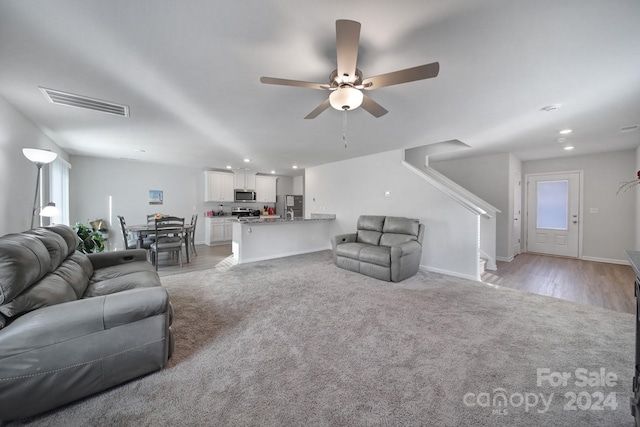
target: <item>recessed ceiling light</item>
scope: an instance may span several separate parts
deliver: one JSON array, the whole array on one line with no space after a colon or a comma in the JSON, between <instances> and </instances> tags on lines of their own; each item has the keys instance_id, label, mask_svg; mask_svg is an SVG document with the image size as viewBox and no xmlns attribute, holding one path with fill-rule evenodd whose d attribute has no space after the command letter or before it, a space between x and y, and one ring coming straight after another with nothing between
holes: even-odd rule
<instances>
[{"instance_id":1,"label":"recessed ceiling light","mask_svg":"<svg viewBox=\"0 0 640 427\"><path fill-rule=\"evenodd\" d=\"M567 134L571 133L572 131L572 129L566 129L559 131L559 133L564 135Z\"/></svg>"},{"instance_id":2,"label":"recessed ceiling light","mask_svg":"<svg viewBox=\"0 0 640 427\"><path fill-rule=\"evenodd\" d=\"M565 146L564 149L565 150L569 151L574 149L576 147L572 146Z\"/></svg>"},{"instance_id":3,"label":"recessed ceiling light","mask_svg":"<svg viewBox=\"0 0 640 427\"><path fill-rule=\"evenodd\" d=\"M252 161L250 160L252 159L247 158L244 158L243 161L247 163Z\"/></svg>"},{"instance_id":4,"label":"recessed ceiling light","mask_svg":"<svg viewBox=\"0 0 640 427\"><path fill-rule=\"evenodd\" d=\"M277 171L273 170L269 172L272 174L275 174L276 172Z\"/></svg>"},{"instance_id":5,"label":"recessed ceiling light","mask_svg":"<svg viewBox=\"0 0 640 427\"><path fill-rule=\"evenodd\" d=\"M293 169L297 169L299 167L297 165L293 165L292 167Z\"/></svg>"},{"instance_id":6,"label":"recessed ceiling light","mask_svg":"<svg viewBox=\"0 0 640 427\"><path fill-rule=\"evenodd\" d=\"M567 141L567 138L563 137L561 137L557 139L556 142L561 143L563 143Z\"/></svg>"},{"instance_id":7,"label":"recessed ceiling light","mask_svg":"<svg viewBox=\"0 0 640 427\"><path fill-rule=\"evenodd\" d=\"M544 111L553 111L561 108L562 104L554 104L543 107L541 110Z\"/></svg>"},{"instance_id":8,"label":"recessed ceiling light","mask_svg":"<svg viewBox=\"0 0 640 427\"><path fill-rule=\"evenodd\" d=\"M227 165L226 168L227 169L232 169L232 166L231 165Z\"/></svg>"}]
</instances>

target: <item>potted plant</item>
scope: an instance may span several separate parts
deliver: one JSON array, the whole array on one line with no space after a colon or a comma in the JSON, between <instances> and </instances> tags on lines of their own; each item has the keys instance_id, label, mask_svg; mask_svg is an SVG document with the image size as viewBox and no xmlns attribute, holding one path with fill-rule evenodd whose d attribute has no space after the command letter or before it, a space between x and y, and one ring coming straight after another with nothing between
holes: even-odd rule
<instances>
[{"instance_id":1,"label":"potted plant","mask_svg":"<svg viewBox=\"0 0 640 427\"><path fill-rule=\"evenodd\" d=\"M103 234L91 228L82 223L77 223L71 228L75 231L79 238L79 243L76 249L84 253L89 253L104 252L105 242Z\"/></svg>"}]
</instances>

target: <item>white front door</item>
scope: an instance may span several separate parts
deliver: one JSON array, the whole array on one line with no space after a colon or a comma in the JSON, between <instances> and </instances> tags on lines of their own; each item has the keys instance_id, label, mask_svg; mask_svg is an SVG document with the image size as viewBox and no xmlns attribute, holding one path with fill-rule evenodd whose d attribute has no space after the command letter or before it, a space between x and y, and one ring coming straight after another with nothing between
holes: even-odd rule
<instances>
[{"instance_id":1,"label":"white front door","mask_svg":"<svg viewBox=\"0 0 640 427\"><path fill-rule=\"evenodd\" d=\"M538 253L579 258L580 218L580 172L527 175L527 251Z\"/></svg>"}]
</instances>

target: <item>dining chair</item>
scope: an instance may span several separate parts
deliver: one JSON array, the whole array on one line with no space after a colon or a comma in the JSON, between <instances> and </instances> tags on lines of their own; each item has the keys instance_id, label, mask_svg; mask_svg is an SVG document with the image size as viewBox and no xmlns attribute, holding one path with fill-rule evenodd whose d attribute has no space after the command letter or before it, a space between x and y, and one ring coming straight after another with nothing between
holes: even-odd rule
<instances>
[{"instance_id":1,"label":"dining chair","mask_svg":"<svg viewBox=\"0 0 640 427\"><path fill-rule=\"evenodd\" d=\"M195 233L198 216L197 214L193 214L191 220L191 228L189 231L189 235L190 247L193 252L196 256L198 255L196 251L195 244Z\"/></svg>"},{"instance_id":2,"label":"dining chair","mask_svg":"<svg viewBox=\"0 0 640 427\"><path fill-rule=\"evenodd\" d=\"M129 230L126 224L125 217L118 215L117 217L119 220L124 241L125 249L137 249L138 247L139 239L133 234ZM150 245L153 242L149 239L145 237L142 240L142 244L141 248L145 249L149 249Z\"/></svg>"},{"instance_id":3,"label":"dining chair","mask_svg":"<svg viewBox=\"0 0 640 427\"><path fill-rule=\"evenodd\" d=\"M184 231L184 218L165 216L164 218L154 219L155 242L150 245L151 260L155 267L156 271L158 270L159 258L159 254L166 251L172 255L177 254L180 265L182 268L182 250Z\"/></svg>"}]
</instances>

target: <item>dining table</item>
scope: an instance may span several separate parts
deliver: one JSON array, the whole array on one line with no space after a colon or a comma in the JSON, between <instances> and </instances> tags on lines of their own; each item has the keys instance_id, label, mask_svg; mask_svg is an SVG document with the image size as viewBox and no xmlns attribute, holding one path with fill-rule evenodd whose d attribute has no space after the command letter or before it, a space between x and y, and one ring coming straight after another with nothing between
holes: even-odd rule
<instances>
[{"instance_id":1,"label":"dining table","mask_svg":"<svg viewBox=\"0 0 640 427\"><path fill-rule=\"evenodd\" d=\"M138 235L137 244L137 248L142 248L143 239L147 236L155 233L155 224L150 223L148 224L142 224L132 225L127 227L129 231L133 234L134 233ZM186 256L186 260L188 264L190 261L190 248L191 230L194 226L191 224L184 224L183 230L184 234L183 237L185 242Z\"/></svg>"}]
</instances>

